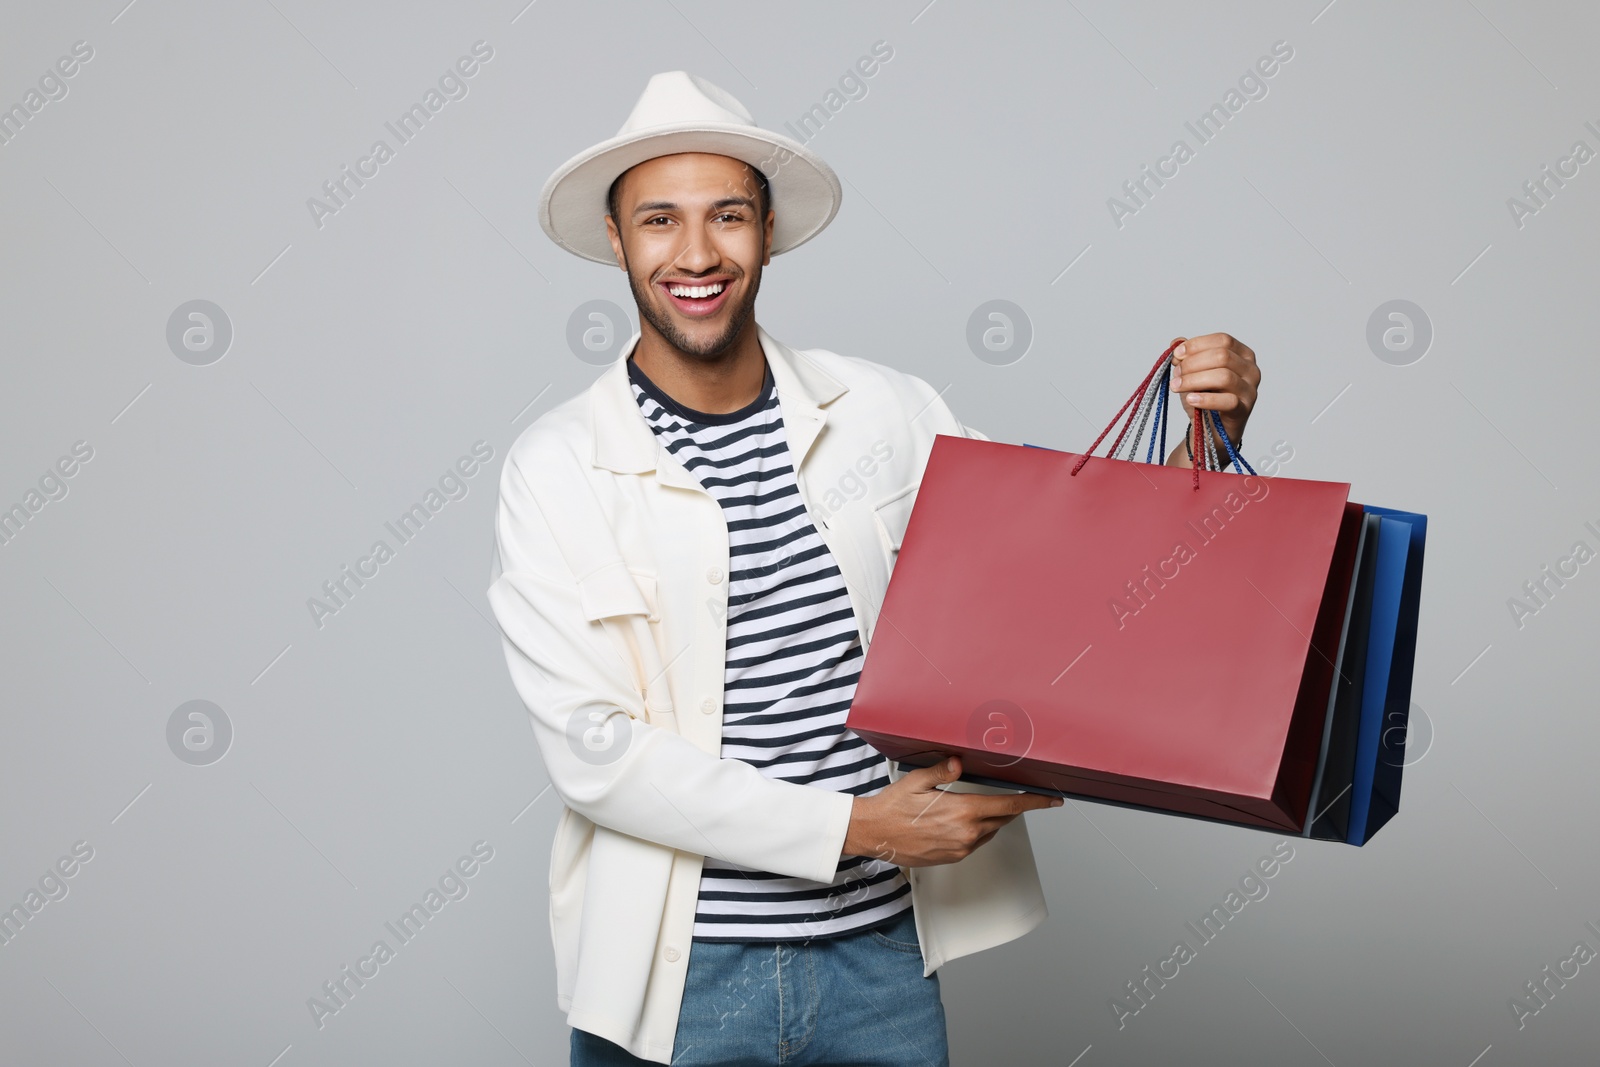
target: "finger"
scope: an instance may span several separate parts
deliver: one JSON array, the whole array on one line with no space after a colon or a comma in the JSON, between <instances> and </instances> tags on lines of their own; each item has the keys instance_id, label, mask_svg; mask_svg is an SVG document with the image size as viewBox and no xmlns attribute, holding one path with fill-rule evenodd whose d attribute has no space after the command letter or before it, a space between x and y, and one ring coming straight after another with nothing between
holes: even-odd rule
<instances>
[{"instance_id":1,"label":"finger","mask_svg":"<svg viewBox=\"0 0 1600 1067\"><path fill-rule=\"evenodd\" d=\"M1189 351L1175 369L1175 373L1189 374L1204 370L1219 368L1231 369L1243 377L1255 371L1255 364L1233 348L1208 348Z\"/></svg>"},{"instance_id":2,"label":"finger","mask_svg":"<svg viewBox=\"0 0 1600 1067\"><path fill-rule=\"evenodd\" d=\"M1217 333L1191 339L1183 345L1182 366L1206 367L1228 365L1247 376L1257 363L1254 350L1226 333Z\"/></svg>"},{"instance_id":3,"label":"finger","mask_svg":"<svg viewBox=\"0 0 1600 1067\"><path fill-rule=\"evenodd\" d=\"M922 768L907 775L902 780L911 779L914 775L921 776L914 780L910 788L926 796L926 802L911 821L915 824L939 801L951 796L963 797L968 794L952 793L938 786L956 780L960 774L960 758L952 755L929 768Z\"/></svg>"},{"instance_id":4,"label":"finger","mask_svg":"<svg viewBox=\"0 0 1600 1067\"><path fill-rule=\"evenodd\" d=\"M1211 367L1228 365L1227 351L1222 349L1195 349L1188 346L1194 343L1189 341L1185 346L1185 354L1179 358L1177 369L1185 371L1207 369Z\"/></svg>"},{"instance_id":5,"label":"finger","mask_svg":"<svg viewBox=\"0 0 1600 1067\"><path fill-rule=\"evenodd\" d=\"M1183 346L1187 354L1218 349L1226 349L1237 343L1231 335L1219 332L1189 337Z\"/></svg>"},{"instance_id":6,"label":"finger","mask_svg":"<svg viewBox=\"0 0 1600 1067\"><path fill-rule=\"evenodd\" d=\"M955 781L960 777L960 757L950 756L928 767L914 769L903 776L900 781L910 781L910 788L918 791L932 789L939 785Z\"/></svg>"},{"instance_id":7,"label":"finger","mask_svg":"<svg viewBox=\"0 0 1600 1067\"><path fill-rule=\"evenodd\" d=\"M1219 382L1226 384L1227 380L1214 377L1207 379L1202 376L1212 372L1230 372L1239 376L1240 381L1244 381L1243 372L1249 369L1249 365L1231 362L1225 357L1213 351L1194 355L1174 367L1168 385L1171 392L1180 393L1193 389L1202 389L1213 387Z\"/></svg>"},{"instance_id":8,"label":"finger","mask_svg":"<svg viewBox=\"0 0 1600 1067\"><path fill-rule=\"evenodd\" d=\"M1002 796L997 796L978 794L963 794L974 799L972 810L978 818L1011 818L1025 811L1054 806L1060 798L1038 793L1022 793Z\"/></svg>"},{"instance_id":9,"label":"finger","mask_svg":"<svg viewBox=\"0 0 1600 1067\"><path fill-rule=\"evenodd\" d=\"M1010 803L1010 810L1017 813L1044 807L1056 806L1063 803L1063 798L1054 795L1027 791L1017 793L1005 798Z\"/></svg>"},{"instance_id":10,"label":"finger","mask_svg":"<svg viewBox=\"0 0 1600 1067\"><path fill-rule=\"evenodd\" d=\"M1241 374L1229 367L1214 367L1200 370L1185 369L1183 374L1174 378L1173 391L1225 391L1243 395L1249 384Z\"/></svg>"},{"instance_id":11,"label":"finger","mask_svg":"<svg viewBox=\"0 0 1600 1067\"><path fill-rule=\"evenodd\" d=\"M1239 397L1231 392L1186 392L1181 394L1185 410L1196 409L1214 410L1224 414L1248 410Z\"/></svg>"}]
</instances>

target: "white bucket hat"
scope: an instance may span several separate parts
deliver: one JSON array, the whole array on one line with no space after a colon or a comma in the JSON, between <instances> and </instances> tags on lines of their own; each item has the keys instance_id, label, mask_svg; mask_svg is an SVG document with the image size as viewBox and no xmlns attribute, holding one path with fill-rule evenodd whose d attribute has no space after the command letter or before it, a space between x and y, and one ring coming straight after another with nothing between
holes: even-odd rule
<instances>
[{"instance_id":1,"label":"white bucket hat","mask_svg":"<svg viewBox=\"0 0 1600 1067\"><path fill-rule=\"evenodd\" d=\"M751 113L727 91L686 71L671 71L653 75L618 134L574 156L552 174L541 191L539 217L543 229L559 246L587 259L614 266L615 259L604 224L607 194L613 181L628 169L651 158L678 153L708 153L733 157L753 166L767 176L775 218L771 254L776 255L802 245L826 227L837 212L843 191L836 175L826 163L794 139L756 127Z\"/></svg>"}]
</instances>

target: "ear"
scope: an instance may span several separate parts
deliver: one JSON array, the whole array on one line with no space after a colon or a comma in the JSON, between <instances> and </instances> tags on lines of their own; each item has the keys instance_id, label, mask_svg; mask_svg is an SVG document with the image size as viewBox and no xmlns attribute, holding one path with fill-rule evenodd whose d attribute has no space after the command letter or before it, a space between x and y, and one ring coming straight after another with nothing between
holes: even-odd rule
<instances>
[{"instance_id":1,"label":"ear","mask_svg":"<svg viewBox=\"0 0 1600 1067\"><path fill-rule=\"evenodd\" d=\"M763 257L762 266L764 267L770 264L771 256L771 250L775 220L775 211L769 209L765 220L763 242Z\"/></svg>"},{"instance_id":2,"label":"ear","mask_svg":"<svg viewBox=\"0 0 1600 1067\"><path fill-rule=\"evenodd\" d=\"M608 238L610 242L619 267L625 274L627 270L626 258L619 230L612 216L608 213L605 217L605 222Z\"/></svg>"}]
</instances>

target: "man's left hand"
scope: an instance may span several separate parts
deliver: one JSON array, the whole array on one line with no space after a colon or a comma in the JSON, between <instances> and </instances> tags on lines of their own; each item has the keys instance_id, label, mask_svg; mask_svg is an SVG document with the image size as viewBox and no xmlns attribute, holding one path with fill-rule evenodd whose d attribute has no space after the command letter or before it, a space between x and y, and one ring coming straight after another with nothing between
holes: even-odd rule
<instances>
[{"instance_id":1,"label":"man's left hand","mask_svg":"<svg viewBox=\"0 0 1600 1067\"><path fill-rule=\"evenodd\" d=\"M1185 339L1173 353L1172 390L1178 394L1190 425L1196 410L1218 411L1228 438L1237 446L1241 442L1246 423L1254 406L1261 377L1253 350L1227 333L1214 333ZM1177 464L1188 466L1187 456L1181 444L1175 452ZM1209 430L1216 430L1209 415L1202 415ZM1218 451L1226 455L1224 444L1216 440Z\"/></svg>"}]
</instances>

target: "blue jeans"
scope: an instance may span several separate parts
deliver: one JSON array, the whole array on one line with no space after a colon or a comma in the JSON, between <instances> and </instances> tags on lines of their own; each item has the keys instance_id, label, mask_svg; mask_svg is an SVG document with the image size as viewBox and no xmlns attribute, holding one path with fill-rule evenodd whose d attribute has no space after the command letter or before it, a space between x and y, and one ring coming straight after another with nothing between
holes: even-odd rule
<instances>
[{"instance_id":1,"label":"blue jeans","mask_svg":"<svg viewBox=\"0 0 1600 1067\"><path fill-rule=\"evenodd\" d=\"M819 1065L948 1067L946 1025L937 972L925 978L912 909L881 927L839 936L788 942L692 942L672 1061L673 1067L710 1067L714 1065ZM570 1056L571 1067L603 1067L648 1063L605 1039L574 1028Z\"/></svg>"}]
</instances>

